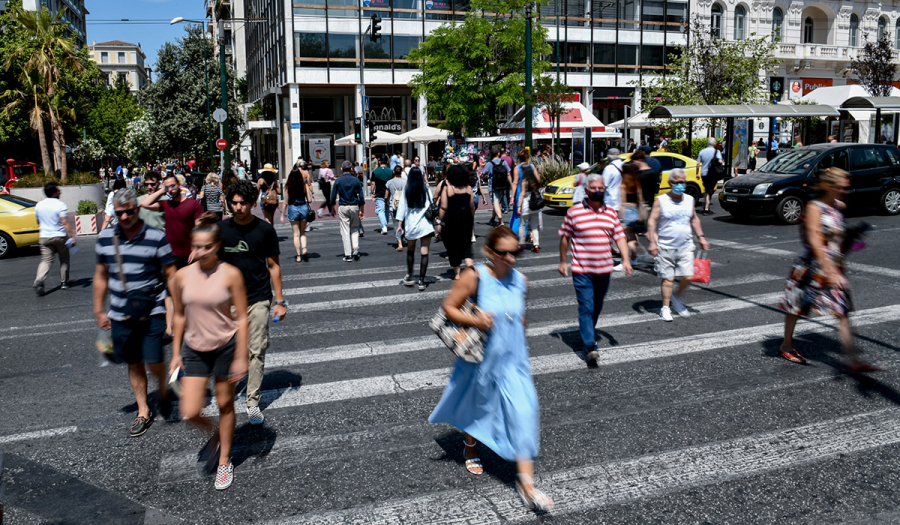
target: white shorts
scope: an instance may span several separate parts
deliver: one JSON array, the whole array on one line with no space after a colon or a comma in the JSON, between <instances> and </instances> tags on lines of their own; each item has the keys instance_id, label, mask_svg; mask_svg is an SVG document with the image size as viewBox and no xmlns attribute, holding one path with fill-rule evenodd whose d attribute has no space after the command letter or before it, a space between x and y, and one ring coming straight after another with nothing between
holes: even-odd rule
<instances>
[{"instance_id":1,"label":"white shorts","mask_svg":"<svg viewBox=\"0 0 900 525\"><path fill-rule=\"evenodd\" d=\"M659 278L672 281L677 277L689 277L693 276L693 270L695 250L693 243L683 248L677 249L664 249L660 248L656 260L656 270Z\"/></svg>"}]
</instances>

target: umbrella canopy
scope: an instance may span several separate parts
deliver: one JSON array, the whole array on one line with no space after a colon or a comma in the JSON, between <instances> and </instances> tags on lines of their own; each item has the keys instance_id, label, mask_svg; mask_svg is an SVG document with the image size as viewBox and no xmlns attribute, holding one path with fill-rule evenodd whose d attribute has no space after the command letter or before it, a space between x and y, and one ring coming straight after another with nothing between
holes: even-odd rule
<instances>
[{"instance_id":1,"label":"umbrella canopy","mask_svg":"<svg viewBox=\"0 0 900 525\"><path fill-rule=\"evenodd\" d=\"M428 143L447 140L449 133L449 131L425 125L407 132L399 136L402 142L410 141L408 142Z\"/></svg>"},{"instance_id":2,"label":"umbrella canopy","mask_svg":"<svg viewBox=\"0 0 900 525\"><path fill-rule=\"evenodd\" d=\"M579 102L571 101L561 103L566 110L560 119L560 132L567 132L574 128L591 128L593 132L605 132L607 127L600 120L595 117L591 111ZM536 107L532 107L532 133L553 133L557 124L550 119L548 113ZM501 132L508 133L525 133L525 112L523 106L506 124L501 127Z\"/></svg>"},{"instance_id":3,"label":"umbrella canopy","mask_svg":"<svg viewBox=\"0 0 900 525\"><path fill-rule=\"evenodd\" d=\"M657 119L649 119L649 112L646 112L633 116L628 119L628 129L644 129L652 127L657 127L665 124L665 122ZM606 127L620 129L625 127L625 119L611 123Z\"/></svg>"},{"instance_id":4,"label":"umbrella canopy","mask_svg":"<svg viewBox=\"0 0 900 525\"><path fill-rule=\"evenodd\" d=\"M367 140L367 145L382 145L406 142L406 140L401 140L401 136L383 131L377 131L377 140L373 141ZM341 146L349 146L358 145L359 143L355 141L354 135L349 135L336 140L334 144L336 147ZM367 130L366 138L369 139L369 134Z\"/></svg>"}]
</instances>

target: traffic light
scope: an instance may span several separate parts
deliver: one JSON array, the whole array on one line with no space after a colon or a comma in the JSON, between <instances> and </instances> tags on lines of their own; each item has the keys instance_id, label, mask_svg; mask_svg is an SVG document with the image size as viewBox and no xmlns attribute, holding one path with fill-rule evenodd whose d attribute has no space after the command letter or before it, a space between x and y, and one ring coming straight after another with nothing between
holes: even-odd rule
<instances>
[{"instance_id":1,"label":"traffic light","mask_svg":"<svg viewBox=\"0 0 900 525\"><path fill-rule=\"evenodd\" d=\"M371 15L371 34L370 38L372 42L376 42L380 39L382 35L380 34L381 30L381 23L382 19L376 14Z\"/></svg>"},{"instance_id":2,"label":"traffic light","mask_svg":"<svg viewBox=\"0 0 900 525\"><path fill-rule=\"evenodd\" d=\"M361 123L361 119L362 118L358 117L354 119L354 127L355 131L354 134L354 138L357 143L361 141L362 129Z\"/></svg>"}]
</instances>

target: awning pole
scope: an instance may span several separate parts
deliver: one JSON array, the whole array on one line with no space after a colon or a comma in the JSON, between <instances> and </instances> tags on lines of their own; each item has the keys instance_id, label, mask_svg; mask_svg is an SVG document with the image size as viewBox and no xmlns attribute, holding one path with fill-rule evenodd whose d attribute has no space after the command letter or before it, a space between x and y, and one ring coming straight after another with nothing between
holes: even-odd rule
<instances>
[{"instance_id":1,"label":"awning pole","mask_svg":"<svg viewBox=\"0 0 900 525\"><path fill-rule=\"evenodd\" d=\"M876 112L874 138L871 142L876 144L880 142L881 128L881 109L877 107Z\"/></svg>"}]
</instances>

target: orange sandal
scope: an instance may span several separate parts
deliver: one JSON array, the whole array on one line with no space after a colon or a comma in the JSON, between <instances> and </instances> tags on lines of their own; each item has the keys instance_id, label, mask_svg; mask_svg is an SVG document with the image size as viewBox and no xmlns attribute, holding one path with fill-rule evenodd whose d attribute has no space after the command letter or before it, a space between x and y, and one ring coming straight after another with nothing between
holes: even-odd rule
<instances>
[{"instance_id":1,"label":"orange sandal","mask_svg":"<svg viewBox=\"0 0 900 525\"><path fill-rule=\"evenodd\" d=\"M780 351L780 356L789 361L800 364L807 364L807 360L802 356L793 348L790 352L784 351Z\"/></svg>"}]
</instances>

